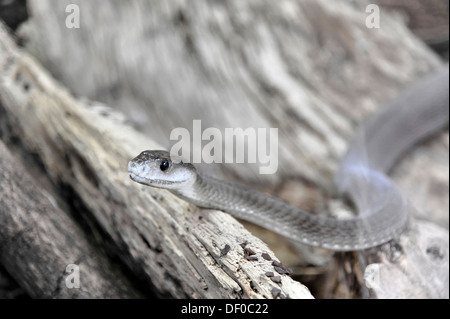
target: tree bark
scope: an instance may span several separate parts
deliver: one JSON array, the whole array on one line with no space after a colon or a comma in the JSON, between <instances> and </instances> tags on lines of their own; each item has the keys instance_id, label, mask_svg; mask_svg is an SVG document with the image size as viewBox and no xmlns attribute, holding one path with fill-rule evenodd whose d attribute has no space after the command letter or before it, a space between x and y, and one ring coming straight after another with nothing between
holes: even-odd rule
<instances>
[{"instance_id":1,"label":"tree bark","mask_svg":"<svg viewBox=\"0 0 450 319\"><path fill-rule=\"evenodd\" d=\"M32 298L135 298L143 296L119 269L112 264L101 248L89 242L87 237L80 227L66 212L62 211L42 188L27 172L25 168L18 159L13 156L0 140L0 261ZM72 264L77 265L82 285L73 287L77 279L72 279Z\"/></svg>"},{"instance_id":2,"label":"tree bark","mask_svg":"<svg viewBox=\"0 0 450 319\"><path fill-rule=\"evenodd\" d=\"M238 224L230 217L217 212L201 211L163 192L140 188L126 179L126 161L146 148L171 148L170 133L174 127L191 128L195 119L202 119L202 128L279 128L278 172L271 175L260 175L256 164L199 165L202 170L227 179L242 182L280 197L301 208L321 213L341 211L350 216L352 211L337 195L333 185L334 174L358 123L380 108L403 88L443 63L409 32L400 18L381 11L381 28L372 30L365 26L367 1L234 1L225 2L176 1L163 4L158 1L104 2L100 18L93 3L86 1L29 1L30 19L19 28L18 34L26 49L75 95L101 101L123 112L144 137L123 123L121 115L95 102L74 101L65 94L44 93L45 98L32 98L38 106L31 114L16 107L5 108L8 120L29 133L18 133L27 150L39 155L51 180L71 185L99 225L115 244L114 248L132 270L153 284L159 295L176 297L267 296L274 286L253 291L259 277L255 272L249 282L244 279L255 264L234 268L219 256L227 244L234 261L242 259L244 252L239 244L250 234L237 235ZM402 256L394 243L360 254L338 254L329 268L331 254L303 247L299 258L297 248L266 231L251 227L251 231L270 243L279 258L304 274L312 269L301 265L319 264L314 273L330 269L319 296L334 297L389 296L443 297L449 274L440 266L448 262L445 246L449 231L438 227L434 230L413 221L412 230L399 240ZM416 215L448 228L448 134L447 130L415 150L392 170L392 177L417 209ZM382 280L383 287L372 285L370 292L364 282L364 268L375 262L383 272L392 265L391 279L403 272L409 281ZM27 63L19 66L19 79L8 73L9 105L29 103L28 90L24 93L10 83L29 83ZM81 29L67 29L65 8L70 2L80 7ZM410 264L417 254L416 263L437 265L436 277L415 280L431 268L424 267L419 273L401 268L406 263ZM258 264L266 247L251 236L257 247ZM131 259L143 258L145 266L136 266ZM421 248L420 252L410 252L407 243ZM283 290L282 295L299 296ZM107 203L96 198L108 197ZM196 285L210 288L201 291ZM54 92L51 85L43 88ZM433 249L437 237L440 244ZM436 287L433 282L444 284Z\"/></svg>"}]
</instances>

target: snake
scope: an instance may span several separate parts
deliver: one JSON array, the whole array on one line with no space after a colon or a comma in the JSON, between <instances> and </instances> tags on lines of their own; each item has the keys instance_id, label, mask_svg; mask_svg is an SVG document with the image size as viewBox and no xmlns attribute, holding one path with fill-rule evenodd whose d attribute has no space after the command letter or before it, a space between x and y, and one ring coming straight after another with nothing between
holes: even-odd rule
<instances>
[{"instance_id":1,"label":"snake","mask_svg":"<svg viewBox=\"0 0 450 319\"><path fill-rule=\"evenodd\" d=\"M443 129L449 122L449 69L448 64L406 89L380 111L363 122L356 131L346 153L341 161L334 180L339 192L347 195L354 204L358 214L350 218L342 218L313 214L293 206L277 198L236 183L222 180L203 174L191 163L164 150L146 150L128 162L128 175L133 181L148 186L165 189L182 199L203 208L219 210L273 231L288 239L308 245L336 251L356 251L378 246L398 237L408 227L411 207L408 201L388 176L389 171L404 153L423 140Z\"/></svg>"}]
</instances>

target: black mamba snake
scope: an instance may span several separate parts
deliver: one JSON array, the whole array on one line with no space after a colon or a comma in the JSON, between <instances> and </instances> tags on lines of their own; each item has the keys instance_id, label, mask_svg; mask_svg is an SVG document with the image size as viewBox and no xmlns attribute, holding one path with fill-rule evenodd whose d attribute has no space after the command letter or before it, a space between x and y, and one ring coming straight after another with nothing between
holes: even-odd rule
<instances>
[{"instance_id":1,"label":"black mamba snake","mask_svg":"<svg viewBox=\"0 0 450 319\"><path fill-rule=\"evenodd\" d=\"M357 208L359 215L349 219L338 219L314 215L291 206L280 200L237 184L222 181L198 173L193 165L171 157L168 151L144 151L128 163L129 178L141 184L170 190L174 194L201 207L218 209L276 232L290 239L314 246L343 251L366 249L386 242L398 236L408 224L409 208L406 200L392 182L385 174L402 154L420 140L441 129L449 120L449 65L421 81L403 93L387 107L364 123L357 132L347 154L342 161L336 179L338 189L349 194Z\"/></svg>"}]
</instances>

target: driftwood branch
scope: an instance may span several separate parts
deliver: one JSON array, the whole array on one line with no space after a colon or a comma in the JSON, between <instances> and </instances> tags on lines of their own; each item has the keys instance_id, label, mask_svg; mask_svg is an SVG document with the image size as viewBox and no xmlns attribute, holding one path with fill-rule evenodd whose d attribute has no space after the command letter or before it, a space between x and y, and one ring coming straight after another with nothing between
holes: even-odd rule
<instances>
[{"instance_id":1,"label":"driftwood branch","mask_svg":"<svg viewBox=\"0 0 450 319\"><path fill-rule=\"evenodd\" d=\"M219 212L203 211L185 203L164 192L142 187L129 181L126 172L126 161L144 149L170 147L169 135L173 127L192 128L192 119L202 119L202 128L251 127L277 127L279 131L279 171L272 175L260 175L254 165L216 165L212 174L254 185L305 209L319 211L350 211L335 195L333 176L357 124L397 95L402 88L441 65L439 59L408 31L400 19L383 12L381 29L367 29L365 23L367 1L335 2L323 1L229 1L225 4L206 1L180 1L163 5L159 1L105 2L102 7L105 13L99 21L93 2L86 1L30 1L30 19L20 27L18 33L27 50L75 95L101 101L122 111L146 137L125 124L122 116L99 103L75 100L26 54L20 52L3 31L0 44L2 123L6 122L21 142L25 153L35 155L43 165L42 171L56 185L67 187L80 199L88 217L102 232L114 252L141 281L160 296L183 297L269 297L273 296L310 297L303 287L283 274L281 286L263 274L273 270L272 262L261 257L265 251L273 260L276 256L260 241L248 233L232 218ZM336 255L319 296L345 297L377 296L382 297L445 297L448 285L448 230L413 219L410 231L394 243L363 253ZM392 172L393 178L418 210L415 215L448 227L448 130L409 154ZM331 255L303 248L301 260L289 251L277 236L273 241L277 256L295 266L300 263L324 265ZM65 5L75 3L81 10L81 29L66 29ZM252 231L269 243L273 236L252 227ZM246 243L256 254L248 257L240 244Z\"/></svg>"}]
</instances>

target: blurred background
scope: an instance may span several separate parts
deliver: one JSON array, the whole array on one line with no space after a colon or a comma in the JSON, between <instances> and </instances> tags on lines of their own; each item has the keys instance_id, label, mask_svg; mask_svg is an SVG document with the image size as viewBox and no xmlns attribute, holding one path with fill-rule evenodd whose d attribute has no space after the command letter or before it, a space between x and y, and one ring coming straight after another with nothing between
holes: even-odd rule
<instances>
[{"instance_id":1,"label":"blurred background","mask_svg":"<svg viewBox=\"0 0 450 319\"><path fill-rule=\"evenodd\" d=\"M447 0L346 1L286 0L174 1L123 1L113 0L98 2L90 1L40 0L30 1L0 0L0 18L13 32L17 43L35 58L76 97L104 104L121 112L132 126L168 150L174 142L168 139L173 128L183 127L191 131L193 120L202 120L202 128L215 127L223 132L224 128L279 128L279 162L277 174L260 175L256 164L199 165L203 171L228 180L237 181L276 195L303 209L315 212L329 211L329 205L345 205L336 199L333 178L348 142L358 124L397 95L402 89L448 61L449 24ZM295 270L302 281L317 281L324 263L322 256L309 256L299 262L297 250L274 235L266 235L265 239L282 259ZM410 180L402 180L412 166L393 172L406 195L422 208L433 191L409 189ZM13 297L27 296L2 269L0 264L0 297ZM441 196L431 210L436 212L436 219L448 227L448 196ZM371 2L380 6L379 28L368 28L366 22L370 13L365 10ZM67 28L67 19L71 12L66 10L71 3L79 6L80 28ZM435 166L436 173L448 189L448 158ZM323 296L343 296L326 292ZM251 232L264 232L255 226ZM448 143L448 132L442 143Z\"/></svg>"}]
</instances>

